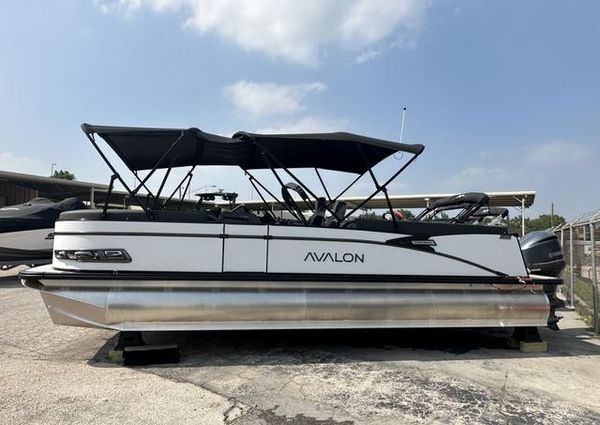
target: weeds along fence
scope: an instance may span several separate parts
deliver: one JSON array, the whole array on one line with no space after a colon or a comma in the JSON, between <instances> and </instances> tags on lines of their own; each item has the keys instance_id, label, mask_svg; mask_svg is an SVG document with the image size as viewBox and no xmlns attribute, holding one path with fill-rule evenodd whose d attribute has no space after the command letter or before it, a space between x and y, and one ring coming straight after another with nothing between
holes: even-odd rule
<instances>
[{"instance_id":1,"label":"weeds along fence","mask_svg":"<svg viewBox=\"0 0 600 425\"><path fill-rule=\"evenodd\" d=\"M563 275L564 283L562 290L567 299L567 303L581 313L587 322L591 323L595 333L600 333L600 299L598 282L600 282L600 209L581 216L572 221L552 229L560 239L566 263L566 267Z\"/></svg>"}]
</instances>

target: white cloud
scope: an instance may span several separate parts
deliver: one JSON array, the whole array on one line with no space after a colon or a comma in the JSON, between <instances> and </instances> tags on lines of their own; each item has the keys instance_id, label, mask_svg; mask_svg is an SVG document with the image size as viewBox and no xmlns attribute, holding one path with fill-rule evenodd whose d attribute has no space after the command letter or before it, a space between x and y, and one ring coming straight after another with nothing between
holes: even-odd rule
<instances>
[{"instance_id":1,"label":"white cloud","mask_svg":"<svg viewBox=\"0 0 600 425\"><path fill-rule=\"evenodd\" d=\"M483 161L493 161L497 163L501 162L513 164L520 164L523 166L532 167L539 166L544 167L550 165L576 163L590 157L591 152L590 145L569 141L555 141L557 140L524 145L515 150L484 150L479 153L479 158Z\"/></svg>"},{"instance_id":2,"label":"white cloud","mask_svg":"<svg viewBox=\"0 0 600 425\"><path fill-rule=\"evenodd\" d=\"M370 48L361 53L355 58L355 62L359 64L367 62L379 56L383 53L385 49L375 48Z\"/></svg>"},{"instance_id":3,"label":"white cloud","mask_svg":"<svg viewBox=\"0 0 600 425\"><path fill-rule=\"evenodd\" d=\"M509 168L499 167L473 166L467 166L454 175L445 180L444 184L450 191L464 191L491 190L495 188L501 187L512 182L514 175L514 171Z\"/></svg>"},{"instance_id":4,"label":"white cloud","mask_svg":"<svg viewBox=\"0 0 600 425\"><path fill-rule=\"evenodd\" d=\"M232 102L238 112L249 115L253 118L278 115L290 115L301 111L305 109L304 102L307 96L321 92L326 89L326 85L320 82L304 83L287 85L268 82L260 83L245 81L239 81L226 87L225 92Z\"/></svg>"},{"instance_id":5,"label":"white cloud","mask_svg":"<svg viewBox=\"0 0 600 425\"><path fill-rule=\"evenodd\" d=\"M257 133L270 134L295 133L326 132L345 131L349 126L349 121L344 119L326 119L312 116L308 116L292 121L285 122L275 126L258 130Z\"/></svg>"},{"instance_id":6,"label":"white cloud","mask_svg":"<svg viewBox=\"0 0 600 425\"><path fill-rule=\"evenodd\" d=\"M50 170L50 165L43 161L37 159L24 156L19 156L9 153L0 153L0 170L29 174L48 175Z\"/></svg>"},{"instance_id":7,"label":"white cloud","mask_svg":"<svg viewBox=\"0 0 600 425\"><path fill-rule=\"evenodd\" d=\"M568 141L554 141L537 144L526 149L526 159L531 162L546 165L580 161L586 157L588 153L588 148L584 145Z\"/></svg>"},{"instance_id":8,"label":"white cloud","mask_svg":"<svg viewBox=\"0 0 600 425\"><path fill-rule=\"evenodd\" d=\"M142 9L147 8L156 12L178 12L184 16L184 26L195 30L203 34L212 33L247 50L260 52L274 58L282 58L294 63L315 64L326 54L328 48L335 47L351 52L369 51L370 47L391 38L396 40L395 46L411 45L421 32L424 15L429 6L429 0L253 0L249 1L235 0L95 0L100 10L106 13L118 13L129 16ZM377 54L366 54L371 58Z\"/></svg>"},{"instance_id":9,"label":"white cloud","mask_svg":"<svg viewBox=\"0 0 600 425\"><path fill-rule=\"evenodd\" d=\"M95 5L99 8L102 13L117 13L128 17L141 8L142 4L142 0L94 0Z\"/></svg>"},{"instance_id":10,"label":"white cloud","mask_svg":"<svg viewBox=\"0 0 600 425\"><path fill-rule=\"evenodd\" d=\"M360 64L367 62L375 58L380 56L387 51L395 48L402 47L413 47L416 41L415 34L411 35L407 35L399 38L393 41L385 43L381 43L369 46L356 56L354 60L355 63Z\"/></svg>"},{"instance_id":11,"label":"white cloud","mask_svg":"<svg viewBox=\"0 0 600 425\"><path fill-rule=\"evenodd\" d=\"M469 165L444 179L443 184L449 191L457 192L461 191L522 190L536 190L552 185L550 192L557 190L557 184L564 181L565 176L571 175L581 169L584 162L594 157L593 148L589 145L568 141L551 141L542 143L530 144L516 149L499 151L485 150L479 153L480 164L474 165Z\"/></svg>"}]
</instances>

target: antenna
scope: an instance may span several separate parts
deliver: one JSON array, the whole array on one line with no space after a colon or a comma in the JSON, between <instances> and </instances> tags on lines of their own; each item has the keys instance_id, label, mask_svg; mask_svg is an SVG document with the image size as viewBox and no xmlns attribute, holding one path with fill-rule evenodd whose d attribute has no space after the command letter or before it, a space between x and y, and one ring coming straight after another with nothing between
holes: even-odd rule
<instances>
[{"instance_id":1,"label":"antenna","mask_svg":"<svg viewBox=\"0 0 600 425\"><path fill-rule=\"evenodd\" d=\"M407 108L403 106L401 123L400 138L399 143L403 143L403 137L405 118ZM396 156L398 152L394 152L393 156L396 160L400 160L404 157L404 152L401 152L399 157Z\"/></svg>"},{"instance_id":2,"label":"antenna","mask_svg":"<svg viewBox=\"0 0 600 425\"><path fill-rule=\"evenodd\" d=\"M402 143L403 139L404 126L405 120L405 116L407 108L405 107L403 107L401 123L400 138L400 143Z\"/></svg>"}]
</instances>

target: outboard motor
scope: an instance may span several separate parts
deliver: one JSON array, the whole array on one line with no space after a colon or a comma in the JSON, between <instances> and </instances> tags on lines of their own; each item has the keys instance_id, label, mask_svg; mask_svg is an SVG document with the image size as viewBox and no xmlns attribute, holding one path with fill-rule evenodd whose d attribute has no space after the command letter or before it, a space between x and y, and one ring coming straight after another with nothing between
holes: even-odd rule
<instances>
[{"instance_id":1,"label":"outboard motor","mask_svg":"<svg viewBox=\"0 0 600 425\"><path fill-rule=\"evenodd\" d=\"M534 231L526 234L521 240L521 247L523 256L527 267L531 273L550 277L559 278L560 275L566 264L558 237L550 231ZM565 306L564 302L556 296L557 285L545 284L544 289L550 304L550 314L548 320L548 327L555 330L559 330L557 324L561 317L556 316L555 312L557 308L561 308Z\"/></svg>"},{"instance_id":2,"label":"outboard motor","mask_svg":"<svg viewBox=\"0 0 600 425\"><path fill-rule=\"evenodd\" d=\"M521 249L527 266L531 273L541 275L558 278L566 265L558 237L553 233L549 231L534 231L526 234L521 240Z\"/></svg>"}]
</instances>

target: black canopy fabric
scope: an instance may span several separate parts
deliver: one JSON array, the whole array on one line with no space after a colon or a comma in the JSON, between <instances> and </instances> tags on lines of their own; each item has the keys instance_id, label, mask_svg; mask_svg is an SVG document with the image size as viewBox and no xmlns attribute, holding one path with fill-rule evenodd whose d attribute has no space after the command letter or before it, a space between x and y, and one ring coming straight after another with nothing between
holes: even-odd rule
<instances>
[{"instance_id":1,"label":"black canopy fabric","mask_svg":"<svg viewBox=\"0 0 600 425\"><path fill-rule=\"evenodd\" d=\"M423 150L424 146L397 143L348 133L296 134L265 135L242 132L237 132L230 138L207 133L195 128L185 129L167 129L99 126L83 124L82 129L88 136L94 133L102 137L132 171L152 169L158 164L158 168L178 167L197 165L225 165L238 166L243 169L286 168L316 168L361 174L365 172L385 158L397 152L407 152L418 156Z\"/></svg>"}]
</instances>

